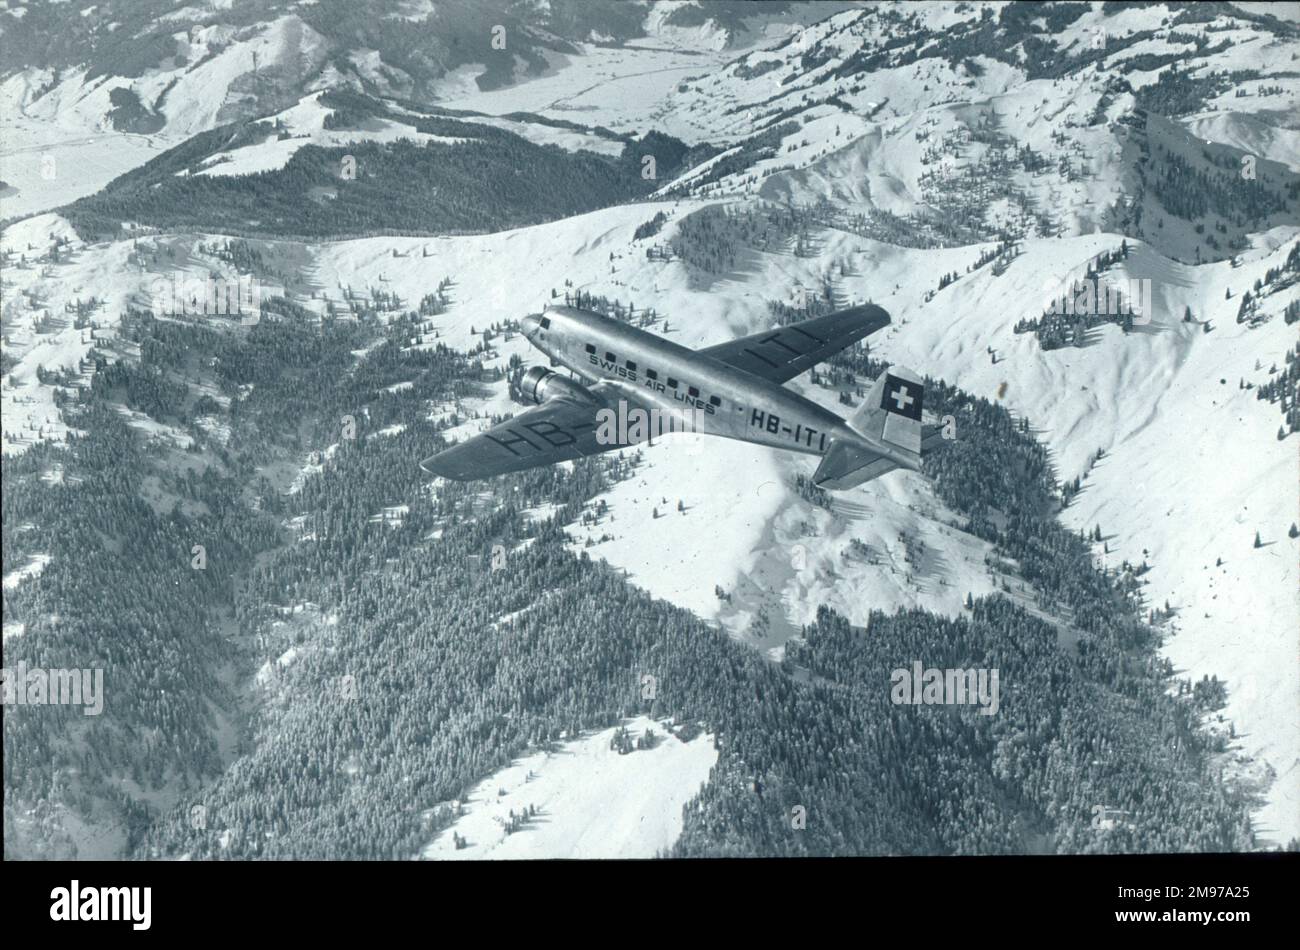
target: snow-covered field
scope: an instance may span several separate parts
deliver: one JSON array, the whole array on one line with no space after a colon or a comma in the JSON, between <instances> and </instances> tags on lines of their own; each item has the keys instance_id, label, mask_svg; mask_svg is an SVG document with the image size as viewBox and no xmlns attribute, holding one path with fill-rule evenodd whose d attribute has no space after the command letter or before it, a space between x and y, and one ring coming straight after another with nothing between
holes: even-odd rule
<instances>
[{"instance_id":1,"label":"snow-covered field","mask_svg":"<svg viewBox=\"0 0 1300 950\"><path fill-rule=\"evenodd\" d=\"M5 109L0 120L0 179L16 191L0 193L0 221L41 212L95 193L117 176L143 164L180 142L182 138L101 130L62 129L46 122L13 115Z\"/></svg>"},{"instance_id":2,"label":"snow-covered field","mask_svg":"<svg viewBox=\"0 0 1300 950\"><path fill-rule=\"evenodd\" d=\"M686 742L666 733L664 723L640 716L623 723L634 740L651 730L659 739L654 747L621 754L610 747L614 727L561 744L555 751L532 753L477 784L461 804L464 813L422 850L420 857L433 860L476 859L651 858L669 849L680 834L683 822L682 809L707 780L718 755L711 735L701 734ZM506 828L512 813L533 815L512 834ZM453 836L466 842L458 850Z\"/></svg>"},{"instance_id":3,"label":"snow-covered field","mask_svg":"<svg viewBox=\"0 0 1300 950\"><path fill-rule=\"evenodd\" d=\"M562 67L512 86L483 92L470 79L473 71L448 84L442 106L500 115L516 112L530 112L592 126L602 125L616 132L645 130L647 114L661 131L678 136L681 130L675 117L665 111L656 115L656 109L678 83L690 76L710 73L728 61L734 53L663 48L641 49L586 46L581 56L566 58Z\"/></svg>"},{"instance_id":4,"label":"snow-covered field","mask_svg":"<svg viewBox=\"0 0 1300 950\"><path fill-rule=\"evenodd\" d=\"M41 573L51 560L50 555L38 554L29 557L28 563L10 572L3 577L3 589L8 590L15 588L24 581L37 576Z\"/></svg>"}]
</instances>

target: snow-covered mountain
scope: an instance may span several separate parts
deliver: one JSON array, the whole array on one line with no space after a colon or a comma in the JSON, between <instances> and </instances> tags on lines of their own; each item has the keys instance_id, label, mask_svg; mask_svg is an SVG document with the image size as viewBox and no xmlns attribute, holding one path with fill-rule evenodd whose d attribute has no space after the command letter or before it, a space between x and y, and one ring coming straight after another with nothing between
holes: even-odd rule
<instances>
[{"instance_id":1,"label":"snow-covered mountain","mask_svg":"<svg viewBox=\"0 0 1300 950\"><path fill-rule=\"evenodd\" d=\"M43 210L97 190L118 174L145 162L160 151L227 122L278 113L320 89L341 89L434 102L467 90L507 89L534 77L571 72L569 64L639 56L652 71L699 69L723 64L736 50L814 21L847 4L830 0L799 4L697 3L693 1L658 4L562 0L550 3L514 0L387 3L382 0L256 0L234 4L185 5L164 0L39 0L0 7L0 94L7 106L2 125L7 158L0 220Z\"/></svg>"},{"instance_id":2,"label":"snow-covered mountain","mask_svg":"<svg viewBox=\"0 0 1300 950\"><path fill-rule=\"evenodd\" d=\"M1226 735L1223 772L1258 797L1250 812L1259 847L1300 837L1300 707L1296 342L1300 295L1300 29L1250 4L984 4L776 5L760 14L740 5L602 5L580 18L571 3L405 4L355 41L333 4L269 3L203 11L166 5L134 19L74 1L60 6L89 24L30 62L10 50L0 88L5 143L0 162L2 234L5 464L41 445L77 444L62 406L94 382L96 358L142 358L125 314L148 307L160 278L253 275L301 319L372 314L364 302L394 295L405 312L451 280L446 309L424 319L404 349L469 353L498 381L428 409L427 420L457 420L443 435L457 438L512 410L506 371L541 359L507 324L570 292L655 311L647 326L688 347L711 344L773 324L782 311L873 300L893 316L869 351L1005 407L1050 450L1063 526L1088 535L1098 567L1138 588L1178 679L1227 681L1226 703L1203 716L1206 728ZM950 618L969 616L968 600L1003 593L1038 611L1041 595L918 473L895 473L815 506L799 490L809 461L734 441L667 438L565 525L571 550L606 562L647 593L687 610L776 662L825 605L858 626L878 611L919 608ZM573 759L556 765L546 753L482 778L471 808L417 849L439 857L461 833L501 857L525 852L482 841L501 810L490 789L515 791L540 762L536 799L554 804L553 824L528 856L584 855L586 801L636 782L638 756L669 764L636 808L672 808L674 818L631 833L626 808L608 819L635 854L670 848L682 807L713 763L699 742L638 753L602 772L605 733L571 741ZM438 227L457 185L442 161L401 182L403 148L435 156L478 146L555 161L553 175L582 174L590 206L545 206L509 190L471 225ZM432 213L390 227L354 217L334 166L356 152L371 175L370 208L394 196ZM158 453L205 449L229 421L215 408L196 431L122 406L124 423ZM1143 302L1142 312L1059 321L1052 303L1083 283ZM249 212L232 200L255 181L312 209L313 218L273 219L269 198ZM337 442L295 446L294 492L336 463ZM834 410L861 397L857 386L828 373L791 384ZM51 569L6 565L5 588L37 584ZM5 645L20 643L40 617L5 617ZM0 10L0 18L29 26L50 13L40 5ZM511 66L491 65L493 26L504 25ZM264 649L268 672L300 657ZM232 233L257 256L235 259L226 243ZM329 652L309 633L293 650ZM598 189L587 162L613 169ZM165 216L148 198L166 189Z\"/></svg>"}]
</instances>

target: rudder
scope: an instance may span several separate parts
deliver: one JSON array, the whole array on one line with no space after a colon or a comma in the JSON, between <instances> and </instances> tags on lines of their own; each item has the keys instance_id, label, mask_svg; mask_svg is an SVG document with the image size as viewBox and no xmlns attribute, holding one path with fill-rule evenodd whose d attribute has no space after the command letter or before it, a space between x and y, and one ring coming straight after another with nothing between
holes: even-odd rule
<instances>
[{"instance_id":1,"label":"rudder","mask_svg":"<svg viewBox=\"0 0 1300 950\"><path fill-rule=\"evenodd\" d=\"M864 402L848 423L854 430L874 441L887 444L913 456L919 462L922 439L922 413L924 397L924 384L920 376L908 368L892 365L877 377Z\"/></svg>"}]
</instances>

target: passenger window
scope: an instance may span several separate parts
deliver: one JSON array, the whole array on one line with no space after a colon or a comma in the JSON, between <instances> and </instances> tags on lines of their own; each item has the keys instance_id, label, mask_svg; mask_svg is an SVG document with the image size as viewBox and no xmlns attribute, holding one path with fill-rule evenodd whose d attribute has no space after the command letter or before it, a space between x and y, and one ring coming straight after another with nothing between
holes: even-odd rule
<instances>
[{"instance_id":1,"label":"passenger window","mask_svg":"<svg viewBox=\"0 0 1300 950\"><path fill-rule=\"evenodd\" d=\"M613 353L609 352L605 352L605 357L606 361L612 363L617 362L616 357Z\"/></svg>"},{"instance_id":2,"label":"passenger window","mask_svg":"<svg viewBox=\"0 0 1300 950\"><path fill-rule=\"evenodd\" d=\"M709 398L710 403L716 407L721 405L721 399L715 395L714 395Z\"/></svg>"},{"instance_id":3,"label":"passenger window","mask_svg":"<svg viewBox=\"0 0 1300 950\"><path fill-rule=\"evenodd\" d=\"M688 388L688 393L690 397L694 398L698 398L700 394L698 388L692 386Z\"/></svg>"},{"instance_id":4,"label":"passenger window","mask_svg":"<svg viewBox=\"0 0 1300 950\"><path fill-rule=\"evenodd\" d=\"M670 377L667 380L667 384L669 388L677 388L679 382L675 379Z\"/></svg>"},{"instance_id":5,"label":"passenger window","mask_svg":"<svg viewBox=\"0 0 1300 950\"><path fill-rule=\"evenodd\" d=\"M630 371L636 372L637 368L637 364L629 359L626 363L626 368Z\"/></svg>"},{"instance_id":6,"label":"passenger window","mask_svg":"<svg viewBox=\"0 0 1300 950\"><path fill-rule=\"evenodd\" d=\"M585 349L586 353L594 355L596 351L595 345L591 344L586 344Z\"/></svg>"},{"instance_id":7,"label":"passenger window","mask_svg":"<svg viewBox=\"0 0 1300 950\"><path fill-rule=\"evenodd\" d=\"M658 376L657 371L651 369L647 369L645 373L647 379L653 380L657 380Z\"/></svg>"}]
</instances>

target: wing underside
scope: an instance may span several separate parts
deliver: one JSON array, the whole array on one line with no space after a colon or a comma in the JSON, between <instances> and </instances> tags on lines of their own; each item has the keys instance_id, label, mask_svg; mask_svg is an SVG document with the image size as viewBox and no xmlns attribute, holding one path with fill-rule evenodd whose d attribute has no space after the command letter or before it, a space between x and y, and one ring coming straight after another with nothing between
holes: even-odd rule
<instances>
[{"instance_id":1,"label":"wing underside","mask_svg":"<svg viewBox=\"0 0 1300 950\"><path fill-rule=\"evenodd\" d=\"M486 478L629 447L644 440L619 440L624 433L618 425L602 427L601 410L611 410L618 419L620 401L635 408L643 408L624 390L607 383L598 383L587 391L591 399L554 398L520 413L508 420L422 461L420 467L429 474L462 481Z\"/></svg>"},{"instance_id":2,"label":"wing underside","mask_svg":"<svg viewBox=\"0 0 1300 950\"><path fill-rule=\"evenodd\" d=\"M878 306L868 304L839 311L795 324L774 328L700 350L703 354L772 382L784 383L890 323L889 314Z\"/></svg>"}]
</instances>

